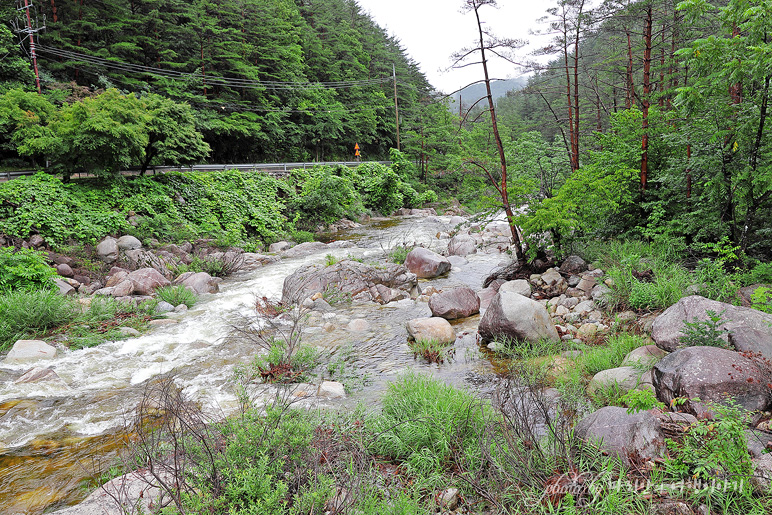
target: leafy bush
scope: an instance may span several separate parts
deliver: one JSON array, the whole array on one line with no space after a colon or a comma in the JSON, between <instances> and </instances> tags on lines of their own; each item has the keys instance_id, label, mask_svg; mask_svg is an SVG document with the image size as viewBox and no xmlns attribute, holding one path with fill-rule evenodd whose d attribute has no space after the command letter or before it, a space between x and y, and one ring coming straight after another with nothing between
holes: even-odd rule
<instances>
[{"instance_id":1,"label":"leafy bush","mask_svg":"<svg viewBox=\"0 0 772 515\"><path fill-rule=\"evenodd\" d=\"M772 314L772 288L760 287L754 290L751 296L751 307L760 311Z\"/></svg>"},{"instance_id":2,"label":"leafy bush","mask_svg":"<svg viewBox=\"0 0 772 515\"><path fill-rule=\"evenodd\" d=\"M398 175L391 169L377 163L365 163L356 170L364 178L362 189L365 206L382 214L389 215L403 205L403 197L400 188L401 182Z\"/></svg>"},{"instance_id":3,"label":"leafy bush","mask_svg":"<svg viewBox=\"0 0 772 515\"><path fill-rule=\"evenodd\" d=\"M406 258L409 253L414 247L411 245L397 245L389 252L388 256L390 261L399 264L404 264Z\"/></svg>"},{"instance_id":4,"label":"leafy bush","mask_svg":"<svg viewBox=\"0 0 772 515\"><path fill-rule=\"evenodd\" d=\"M190 308L197 302L197 295L188 288L182 285L177 285L175 286L168 286L160 288L156 291L157 296L162 300L169 303L173 306L177 306L183 304Z\"/></svg>"},{"instance_id":5,"label":"leafy bush","mask_svg":"<svg viewBox=\"0 0 772 515\"><path fill-rule=\"evenodd\" d=\"M428 189L420 194L420 199L419 201L421 205L428 203L433 203L438 202L438 195L433 189Z\"/></svg>"},{"instance_id":6,"label":"leafy bush","mask_svg":"<svg viewBox=\"0 0 772 515\"><path fill-rule=\"evenodd\" d=\"M722 319L723 312L717 313L711 310L706 310L707 320L696 320L692 322L685 322L682 331L683 335L679 339L681 346L710 346L728 349L732 349L732 347L725 338L721 337L728 335L728 330L720 326L726 321Z\"/></svg>"},{"instance_id":7,"label":"leafy bush","mask_svg":"<svg viewBox=\"0 0 772 515\"><path fill-rule=\"evenodd\" d=\"M54 285L52 280L57 274L55 270L47 264L47 257L45 253L27 249L16 250L10 247L2 247L0 251L0 292L19 290L28 291L38 289L52 289Z\"/></svg>"},{"instance_id":8,"label":"leafy bush","mask_svg":"<svg viewBox=\"0 0 772 515\"><path fill-rule=\"evenodd\" d=\"M266 383L296 383L308 380L308 373L319 363L319 352L307 345L299 344L292 350L285 341L278 339L273 339L266 354L258 354L253 361L252 366L258 376Z\"/></svg>"},{"instance_id":9,"label":"leafy bush","mask_svg":"<svg viewBox=\"0 0 772 515\"><path fill-rule=\"evenodd\" d=\"M329 167L320 167L313 170L301 185L301 192L292 204L302 215L303 219L313 223L332 223L342 218L356 215L361 208L359 197L352 184L348 178L335 175Z\"/></svg>"},{"instance_id":10,"label":"leafy bush","mask_svg":"<svg viewBox=\"0 0 772 515\"><path fill-rule=\"evenodd\" d=\"M659 401L654 393L650 390L631 390L621 397L620 400L628 409L628 413L631 414L640 411L646 411L655 408L663 410L667 407L663 403Z\"/></svg>"},{"instance_id":11,"label":"leafy bush","mask_svg":"<svg viewBox=\"0 0 772 515\"><path fill-rule=\"evenodd\" d=\"M709 482L718 479L734 480L744 485L739 493L749 495L751 486L748 480L753 473L753 468L747 448L745 430L749 418L747 412L733 401L729 400L726 405L712 404L709 409L716 414L716 420L701 420L687 428L682 444L671 440L666 441L671 454L665 461L667 475L677 479L687 479L694 478ZM728 494L718 489L718 495Z\"/></svg>"}]
</instances>

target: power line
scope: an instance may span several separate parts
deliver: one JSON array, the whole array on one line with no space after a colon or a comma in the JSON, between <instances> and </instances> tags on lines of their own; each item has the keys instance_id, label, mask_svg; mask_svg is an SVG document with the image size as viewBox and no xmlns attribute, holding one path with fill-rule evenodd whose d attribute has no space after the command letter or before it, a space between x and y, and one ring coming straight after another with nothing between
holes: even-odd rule
<instances>
[{"instance_id":1,"label":"power line","mask_svg":"<svg viewBox=\"0 0 772 515\"><path fill-rule=\"evenodd\" d=\"M379 85L385 83L391 82L391 77L346 81L316 82L302 82L259 80L206 76L207 84L241 88L256 88L270 90L280 90L289 91L323 89L341 89ZM183 79L200 78L204 81L204 76L196 73L188 73L165 69L148 67L115 60L110 60L86 54L45 46L39 46L38 50L43 53L71 60L104 67L110 69L133 73L142 73L172 79Z\"/></svg>"}]
</instances>

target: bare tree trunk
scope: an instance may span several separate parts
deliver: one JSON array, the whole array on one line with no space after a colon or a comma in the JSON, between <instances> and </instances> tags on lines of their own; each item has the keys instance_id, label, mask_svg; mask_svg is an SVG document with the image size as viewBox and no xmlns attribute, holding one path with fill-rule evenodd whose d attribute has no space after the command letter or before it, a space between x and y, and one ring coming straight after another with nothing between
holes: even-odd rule
<instances>
[{"instance_id":1,"label":"bare tree trunk","mask_svg":"<svg viewBox=\"0 0 772 515\"><path fill-rule=\"evenodd\" d=\"M513 242L515 249L516 258L520 263L525 263L521 240L514 222L514 216L508 199L507 184L507 168L506 159L501 138L499 133L490 82L485 50L485 43L481 20L479 14L480 3L474 1L474 8L478 29L481 58L484 74L484 78L493 132L499 157L501 169L501 182L499 191L507 218L509 223Z\"/></svg>"},{"instance_id":2,"label":"bare tree trunk","mask_svg":"<svg viewBox=\"0 0 772 515\"><path fill-rule=\"evenodd\" d=\"M643 117L642 128L643 132L642 139L642 149L640 175L640 183L642 193L646 191L648 176L648 157L649 137L648 133L649 125L649 115L651 84L651 67L653 16L653 10L650 3L645 10L646 16L644 34L644 58L643 91L642 105Z\"/></svg>"}]
</instances>

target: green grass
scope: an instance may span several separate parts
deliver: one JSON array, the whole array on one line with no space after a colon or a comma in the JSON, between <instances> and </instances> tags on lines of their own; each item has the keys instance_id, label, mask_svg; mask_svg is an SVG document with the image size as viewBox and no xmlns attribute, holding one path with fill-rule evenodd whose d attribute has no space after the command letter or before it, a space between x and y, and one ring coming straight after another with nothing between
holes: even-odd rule
<instances>
[{"instance_id":1,"label":"green grass","mask_svg":"<svg viewBox=\"0 0 772 515\"><path fill-rule=\"evenodd\" d=\"M443 363L449 356L452 351L448 344L443 343L435 339L418 339L408 341L408 346L415 356L419 356L431 363Z\"/></svg>"},{"instance_id":2,"label":"green grass","mask_svg":"<svg viewBox=\"0 0 772 515\"><path fill-rule=\"evenodd\" d=\"M488 408L472 395L426 376L410 373L391 384L382 401L383 407L381 414L373 419L373 431L380 436L372 442L371 451L400 461L408 474L425 477L440 473L452 465L457 453L462 453L469 467L480 466L479 438L483 435Z\"/></svg>"},{"instance_id":3,"label":"green grass","mask_svg":"<svg viewBox=\"0 0 772 515\"><path fill-rule=\"evenodd\" d=\"M16 291L0 295L0 350L6 350L18 339L33 337L71 321L79 314L79 309L73 298L61 296L56 292L44 290L37 291Z\"/></svg>"},{"instance_id":4,"label":"green grass","mask_svg":"<svg viewBox=\"0 0 772 515\"><path fill-rule=\"evenodd\" d=\"M167 302L173 306L177 306L183 304L192 309L197 300L197 295L188 288L182 285L177 285L175 286L167 286L160 288L156 291L157 296L163 301Z\"/></svg>"}]
</instances>

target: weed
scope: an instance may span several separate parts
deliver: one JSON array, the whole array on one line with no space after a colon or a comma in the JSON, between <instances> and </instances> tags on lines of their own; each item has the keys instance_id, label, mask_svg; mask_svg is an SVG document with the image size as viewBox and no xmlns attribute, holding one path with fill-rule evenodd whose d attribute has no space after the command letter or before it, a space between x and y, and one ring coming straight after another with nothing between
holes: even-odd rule
<instances>
[{"instance_id":1,"label":"weed","mask_svg":"<svg viewBox=\"0 0 772 515\"><path fill-rule=\"evenodd\" d=\"M420 338L418 339L408 341L408 346L415 356L420 356L430 363L436 363L440 364L444 362L453 351L453 349L448 349L448 345L436 339L424 339Z\"/></svg>"},{"instance_id":2,"label":"weed","mask_svg":"<svg viewBox=\"0 0 772 515\"><path fill-rule=\"evenodd\" d=\"M168 286L160 288L156 291L158 297L162 300L174 306L178 306L183 304L190 308L197 302L197 295L190 289L182 285L177 285L175 286Z\"/></svg>"},{"instance_id":3,"label":"weed","mask_svg":"<svg viewBox=\"0 0 772 515\"><path fill-rule=\"evenodd\" d=\"M388 254L389 261L399 264L404 264L404 263L409 252L413 250L414 246L410 245L403 245L396 245Z\"/></svg>"},{"instance_id":4,"label":"weed","mask_svg":"<svg viewBox=\"0 0 772 515\"><path fill-rule=\"evenodd\" d=\"M71 298L62 296L57 292L44 290L32 291L23 291L19 290L0 295L0 350L4 350L17 340L25 336L33 336L41 334L48 330L67 323L74 319L79 311L77 305Z\"/></svg>"},{"instance_id":5,"label":"weed","mask_svg":"<svg viewBox=\"0 0 772 515\"><path fill-rule=\"evenodd\" d=\"M355 358L353 345L349 344L339 349L336 358L329 361L326 367L327 374L332 379L342 382L347 393L349 394L366 386L372 382L372 378L370 374L357 369L352 366Z\"/></svg>"},{"instance_id":6,"label":"weed","mask_svg":"<svg viewBox=\"0 0 772 515\"><path fill-rule=\"evenodd\" d=\"M272 341L267 353L255 356L252 365L253 369L263 382L270 383L296 383L308 381L308 372L318 365L319 359L319 352L307 345L300 345L289 354L287 342L278 339Z\"/></svg>"},{"instance_id":7,"label":"weed","mask_svg":"<svg viewBox=\"0 0 772 515\"><path fill-rule=\"evenodd\" d=\"M330 266L334 265L339 261L336 257L331 254L327 254L325 257L325 266Z\"/></svg>"},{"instance_id":8,"label":"weed","mask_svg":"<svg viewBox=\"0 0 772 515\"><path fill-rule=\"evenodd\" d=\"M764 287L760 287L755 289L751 295L751 308L761 311L772 314L772 288Z\"/></svg>"},{"instance_id":9,"label":"weed","mask_svg":"<svg viewBox=\"0 0 772 515\"><path fill-rule=\"evenodd\" d=\"M612 335L609 339L608 344L604 346L592 347L585 350L585 352L576 359L577 365L585 375L592 376L604 370L619 367L627 354L636 348L645 345L646 341L642 337L629 334L624 333L617 335Z\"/></svg>"},{"instance_id":10,"label":"weed","mask_svg":"<svg viewBox=\"0 0 772 515\"><path fill-rule=\"evenodd\" d=\"M683 335L679 339L681 346L710 346L728 349L733 349L725 337L729 334L727 329L720 326L727 321L722 318L724 311L717 313L711 310L706 310L707 320L696 320L692 322L684 322L684 326L682 330Z\"/></svg>"},{"instance_id":11,"label":"weed","mask_svg":"<svg viewBox=\"0 0 772 515\"><path fill-rule=\"evenodd\" d=\"M619 399L628 409L628 415L639 411L646 411L655 408L662 410L666 409L665 404L659 401L651 390L645 389L647 390L631 390L624 395Z\"/></svg>"},{"instance_id":12,"label":"weed","mask_svg":"<svg viewBox=\"0 0 772 515\"><path fill-rule=\"evenodd\" d=\"M55 270L46 263L46 253L25 249L17 250L11 247L0 247L0 293L15 290L29 291L39 289L53 289L54 285L52 279L57 275Z\"/></svg>"},{"instance_id":13,"label":"weed","mask_svg":"<svg viewBox=\"0 0 772 515\"><path fill-rule=\"evenodd\" d=\"M350 304L352 301L352 293L343 291L330 285L321 293L323 298L330 306L334 306L338 304Z\"/></svg>"}]
</instances>

